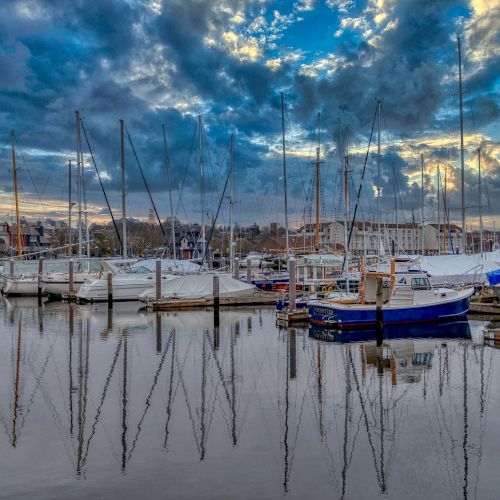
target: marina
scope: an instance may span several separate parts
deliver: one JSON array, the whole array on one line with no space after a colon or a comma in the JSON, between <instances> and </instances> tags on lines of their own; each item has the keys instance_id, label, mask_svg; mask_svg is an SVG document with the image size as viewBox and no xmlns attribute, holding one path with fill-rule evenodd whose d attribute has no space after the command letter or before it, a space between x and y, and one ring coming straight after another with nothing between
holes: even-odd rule
<instances>
[{"instance_id":1,"label":"marina","mask_svg":"<svg viewBox=\"0 0 500 500\"><path fill-rule=\"evenodd\" d=\"M213 311L145 312L139 302L116 303L111 310L105 304L37 303L36 298L3 298L0 304L0 390L2 498L117 498L160 497L166 490L174 498L378 498L495 498L497 487L496 454L500 443L499 348L493 348L492 323L473 320L437 325L386 327L383 344L377 348L374 331L335 331L305 326L277 327L273 307L222 308L215 323Z\"/></svg>"}]
</instances>

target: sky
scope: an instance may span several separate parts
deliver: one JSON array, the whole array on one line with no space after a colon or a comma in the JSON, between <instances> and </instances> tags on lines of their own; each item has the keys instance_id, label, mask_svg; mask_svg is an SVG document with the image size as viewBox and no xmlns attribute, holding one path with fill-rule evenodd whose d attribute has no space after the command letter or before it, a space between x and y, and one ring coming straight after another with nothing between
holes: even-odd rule
<instances>
[{"instance_id":1,"label":"sky","mask_svg":"<svg viewBox=\"0 0 500 500\"><path fill-rule=\"evenodd\" d=\"M383 220L391 220L397 207L400 220L421 216L421 154L424 159L425 220L437 222L439 169L442 188L446 171L447 201L453 220L460 220L461 195L457 36L462 39L466 208L469 222L475 226L481 205L487 226L500 219L500 135L499 130L500 4L493 0L105 0L1 0L0 13L0 217L14 214L10 130L15 130L22 216L66 218L68 191L68 160L76 161L75 110L80 111L92 152L115 216L120 218L119 119L124 119L134 149L127 137L125 146L127 215L147 218L151 206L133 150L138 158L161 218L170 215L169 186L161 126L166 130L174 212L180 220L197 222L216 213L229 169L229 136L235 134L235 215L238 224L284 222L284 180L282 159L281 92L285 101L285 134L290 223L295 227L310 220L315 157L319 139L321 160L321 217L329 220L342 214L341 159L348 154L351 211L366 158L366 170L361 190L360 211L363 218L374 219L379 204ZM111 220L84 137L84 182L90 220L105 222ZM381 103L381 198L376 200L377 167L376 126L368 156L368 144L378 99ZM204 203L201 198L198 115L203 125ZM229 200L224 195L218 221L229 223ZM481 151L483 197L479 201L477 148ZM78 189L73 181L73 200Z\"/></svg>"}]
</instances>

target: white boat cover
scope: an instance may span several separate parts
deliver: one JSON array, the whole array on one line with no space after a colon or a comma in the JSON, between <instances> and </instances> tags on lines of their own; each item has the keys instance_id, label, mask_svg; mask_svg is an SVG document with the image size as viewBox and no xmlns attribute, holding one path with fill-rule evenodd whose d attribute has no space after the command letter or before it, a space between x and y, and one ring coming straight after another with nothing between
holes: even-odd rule
<instances>
[{"instance_id":1,"label":"white boat cover","mask_svg":"<svg viewBox=\"0 0 500 500\"><path fill-rule=\"evenodd\" d=\"M177 276L163 283L161 288L162 298L171 299L175 298L186 299L197 299L213 296L213 278L216 274L201 274L195 275ZM219 278L219 297L232 297L249 296L253 295L256 290L255 286L240 281L235 279L229 274L217 274ZM154 290L147 290L141 296L141 298L154 298L155 294Z\"/></svg>"},{"instance_id":2,"label":"white boat cover","mask_svg":"<svg viewBox=\"0 0 500 500\"><path fill-rule=\"evenodd\" d=\"M185 260L161 259L161 270L173 273L175 272L188 273L198 273L202 269L200 265L189 260ZM136 267L144 267L151 272L155 272L156 268L156 259L145 259L147 260L142 260L130 266L132 269Z\"/></svg>"}]
</instances>

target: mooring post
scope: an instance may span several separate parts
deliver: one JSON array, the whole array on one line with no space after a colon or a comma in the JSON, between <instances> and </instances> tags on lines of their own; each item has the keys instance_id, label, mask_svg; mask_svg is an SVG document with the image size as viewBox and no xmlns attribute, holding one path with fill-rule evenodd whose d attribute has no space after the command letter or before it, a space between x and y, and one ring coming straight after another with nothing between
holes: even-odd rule
<instances>
[{"instance_id":1,"label":"mooring post","mask_svg":"<svg viewBox=\"0 0 500 500\"><path fill-rule=\"evenodd\" d=\"M161 261L160 259L156 259L156 270L155 268L156 274L156 292L155 297L156 295L156 301L159 301L161 298Z\"/></svg>"},{"instance_id":2,"label":"mooring post","mask_svg":"<svg viewBox=\"0 0 500 500\"><path fill-rule=\"evenodd\" d=\"M240 280L239 279L239 270L240 272L239 266L240 268L239 262L240 262L238 257L237 256L234 260L234 279Z\"/></svg>"},{"instance_id":3,"label":"mooring post","mask_svg":"<svg viewBox=\"0 0 500 500\"><path fill-rule=\"evenodd\" d=\"M221 257L220 260L219 270L220 269L224 269L226 266L226 261L225 257Z\"/></svg>"},{"instance_id":4,"label":"mooring post","mask_svg":"<svg viewBox=\"0 0 500 500\"><path fill-rule=\"evenodd\" d=\"M70 259L68 263L68 300L72 300L72 298L74 294L74 263L73 259Z\"/></svg>"},{"instance_id":5,"label":"mooring post","mask_svg":"<svg viewBox=\"0 0 500 500\"><path fill-rule=\"evenodd\" d=\"M213 278L213 295L214 317L214 346L215 344L215 329L219 329L219 317L220 297L219 276L214 275Z\"/></svg>"},{"instance_id":6,"label":"mooring post","mask_svg":"<svg viewBox=\"0 0 500 500\"><path fill-rule=\"evenodd\" d=\"M15 266L14 259L11 258L9 261L9 274L12 278L14 276Z\"/></svg>"},{"instance_id":7,"label":"mooring post","mask_svg":"<svg viewBox=\"0 0 500 500\"><path fill-rule=\"evenodd\" d=\"M289 311L291 312L295 311L296 307L296 263L295 258L291 257L288 262L289 276Z\"/></svg>"},{"instance_id":8,"label":"mooring post","mask_svg":"<svg viewBox=\"0 0 500 500\"><path fill-rule=\"evenodd\" d=\"M381 277L377 277L376 294L376 333L377 347L381 347L383 340L383 281Z\"/></svg>"},{"instance_id":9,"label":"mooring post","mask_svg":"<svg viewBox=\"0 0 500 500\"><path fill-rule=\"evenodd\" d=\"M246 263L247 261L247 283L250 284L252 283L252 275L251 262L251 258L247 258Z\"/></svg>"},{"instance_id":10,"label":"mooring post","mask_svg":"<svg viewBox=\"0 0 500 500\"><path fill-rule=\"evenodd\" d=\"M38 284L37 291L38 305L41 306L42 302L42 284L43 264L43 257L40 257L38 263L38 267L37 286Z\"/></svg>"},{"instance_id":11,"label":"mooring post","mask_svg":"<svg viewBox=\"0 0 500 500\"><path fill-rule=\"evenodd\" d=\"M107 297L108 309L111 309L113 306L113 276L111 272L107 272Z\"/></svg>"}]
</instances>

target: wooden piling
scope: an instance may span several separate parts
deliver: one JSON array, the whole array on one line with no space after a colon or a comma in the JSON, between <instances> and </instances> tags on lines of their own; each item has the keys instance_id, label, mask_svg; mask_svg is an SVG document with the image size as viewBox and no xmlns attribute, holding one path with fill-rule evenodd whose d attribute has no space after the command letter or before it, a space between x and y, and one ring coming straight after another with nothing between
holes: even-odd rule
<instances>
[{"instance_id":1,"label":"wooden piling","mask_svg":"<svg viewBox=\"0 0 500 500\"><path fill-rule=\"evenodd\" d=\"M383 281L381 277L377 277L376 296L376 334L377 346L381 346L383 341Z\"/></svg>"},{"instance_id":2,"label":"wooden piling","mask_svg":"<svg viewBox=\"0 0 500 500\"><path fill-rule=\"evenodd\" d=\"M251 263L251 259L249 258L247 258L247 266L246 270L247 278L247 283L250 284L252 283L252 276Z\"/></svg>"},{"instance_id":3,"label":"wooden piling","mask_svg":"<svg viewBox=\"0 0 500 500\"><path fill-rule=\"evenodd\" d=\"M74 295L74 263L73 259L70 259L68 263L68 299L71 301Z\"/></svg>"},{"instance_id":4,"label":"wooden piling","mask_svg":"<svg viewBox=\"0 0 500 500\"><path fill-rule=\"evenodd\" d=\"M107 297L108 309L111 309L113 306L113 283L112 285L113 279L113 275L110 271L107 274Z\"/></svg>"},{"instance_id":5,"label":"wooden piling","mask_svg":"<svg viewBox=\"0 0 500 500\"><path fill-rule=\"evenodd\" d=\"M14 276L15 268L15 264L14 259L11 258L9 261L9 274L11 277Z\"/></svg>"},{"instance_id":6,"label":"wooden piling","mask_svg":"<svg viewBox=\"0 0 500 500\"><path fill-rule=\"evenodd\" d=\"M291 257L288 262L289 276L289 311L291 312L295 311L296 307L296 263L295 258Z\"/></svg>"},{"instance_id":7,"label":"wooden piling","mask_svg":"<svg viewBox=\"0 0 500 500\"><path fill-rule=\"evenodd\" d=\"M37 287L37 291L38 305L40 306L42 303L42 285L43 265L43 257L39 257L41 258L38 261L38 266Z\"/></svg>"},{"instance_id":8,"label":"wooden piling","mask_svg":"<svg viewBox=\"0 0 500 500\"><path fill-rule=\"evenodd\" d=\"M215 331L219 332L218 331L220 322L219 319L220 296L219 276L213 276L213 296L214 318L214 340L215 338Z\"/></svg>"},{"instance_id":9,"label":"wooden piling","mask_svg":"<svg viewBox=\"0 0 500 500\"><path fill-rule=\"evenodd\" d=\"M155 293L156 301L159 301L161 298L161 261L160 259L156 259L156 265L155 270L156 280Z\"/></svg>"},{"instance_id":10,"label":"wooden piling","mask_svg":"<svg viewBox=\"0 0 500 500\"><path fill-rule=\"evenodd\" d=\"M233 271L234 275L234 279L240 280L239 279L239 273L240 269L239 259L237 256L234 260L234 269Z\"/></svg>"}]
</instances>

